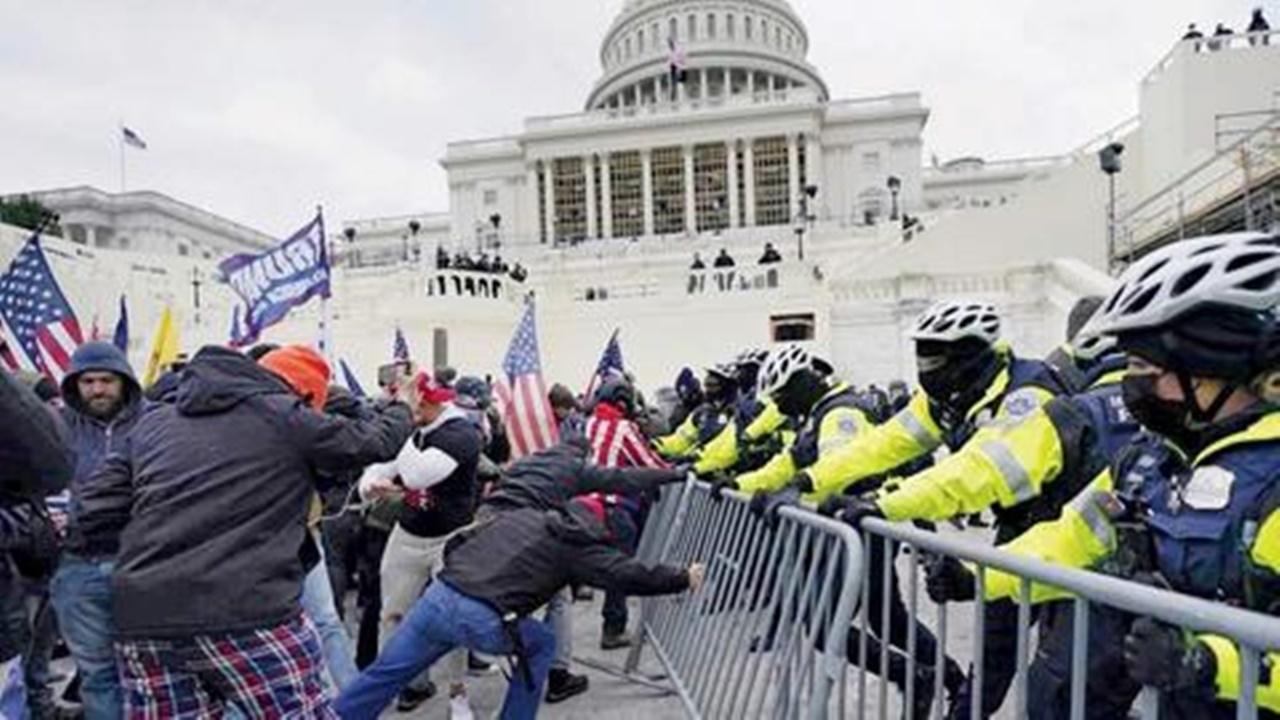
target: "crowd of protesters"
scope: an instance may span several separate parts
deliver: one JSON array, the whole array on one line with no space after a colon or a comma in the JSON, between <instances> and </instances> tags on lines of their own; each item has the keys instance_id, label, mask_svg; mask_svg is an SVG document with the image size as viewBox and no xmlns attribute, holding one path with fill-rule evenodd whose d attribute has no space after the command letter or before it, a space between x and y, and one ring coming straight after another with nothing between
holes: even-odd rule
<instances>
[{"instance_id":1,"label":"crowd of protesters","mask_svg":"<svg viewBox=\"0 0 1280 720\"><path fill-rule=\"evenodd\" d=\"M518 262L510 266L499 254L491 256L487 253L479 253L473 254L458 252L451 256L443 247L438 247L436 258L436 266L440 271L449 269L505 275L518 282L523 282L528 276L527 270Z\"/></svg>"},{"instance_id":2,"label":"crowd of protesters","mask_svg":"<svg viewBox=\"0 0 1280 720\"><path fill-rule=\"evenodd\" d=\"M91 720L127 717L377 718L390 705L408 711L445 691L451 718L473 717L467 677L509 659L511 671L502 718L533 718L542 702L562 702L589 690L587 676L573 673L573 601L602 588L600 647L609 651L631 646L627 597L697 592L704 566L646 565L633 555L661 488L697 475L719 499L729 490L748 494L752 512L772 527L784 506L805 507L860 529L871 519L922 525L994 512L994 541L1007 551L1144 583L1155 577L1169 590L1274 614L1280 594L1280 502L1275 483L1280 426L1280 237L1245 233L1182 241L1156 250L1123 273L1111 297L1083 298L1070 315L1066 342L1044 360L1016 355L995 306L976 300L943 301L924 311L910 332L919 371L914 391L903 380L856 389L806 343L747 350L701 370L685 368L651 405L626 371L605 371L586 397L557 383L547 395L560 435L552 447L514 459L486 379L395 362L379 373L380 397L359 398L332 384L328 362L308 347L202 348L145 389L115 346L91 341L77 348L60 388L41 376L0 374L0 717L45 718L61 713L50 691L49 658L60 636L75 662L79 713ZM1090 714L1124 718L1144 684L1169 694L1169 717L1231 717L1241 689L1240 656L1230 640L1096 605L1086 663L1073 663L1072 605L1052 588L1030 587L1041 640L1026 677L1031 717L1058 718L1070 708L1071 667L1085 667ZM983 592L981 668L964 668L902 600L895 546L872 534L865 546L867 615L883 622L847 629L848 661L879 674L913 700L906 717L928 717L943 702L953 718L996 714L1013 684L1020 613L1012 598L1029 586L991 569L982 578L955 558L931 558L925 569L927 593L937 602L970 602ZM1275 677L1264 676L1256 701L1270 712L1280 710ZM361 614L354 643L343 617L353 606Z\"/></svg>"}]
</instances>

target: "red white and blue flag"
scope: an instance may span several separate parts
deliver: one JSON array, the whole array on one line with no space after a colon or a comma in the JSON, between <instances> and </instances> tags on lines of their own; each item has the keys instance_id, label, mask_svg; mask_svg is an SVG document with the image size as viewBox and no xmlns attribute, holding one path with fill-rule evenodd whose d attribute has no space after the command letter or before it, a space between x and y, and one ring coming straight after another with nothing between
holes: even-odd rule
<instances>
[{"instance_id":1,"label":"red white and blue flag","mask_svg":"<svg viewBox=\"0 0 1280 720\"><path fill-rule=\"evenodd\" d=\"M596 369L583 396L588 403L592 401L595 392L607 379L624 376L625 371L623 358L618 339L619 331L615 329L603 352Z\"/></svg>"},{"instance_id":2,"label":"red white and blue flag","mask_svg":"<svg viewBox=\"0 0 1280 720\"><path fill-rule=\"evenodd\" d=\"M516 459L553 446L558 443L558 430L550 404L542 374L536 328L534 302L529 299L503 362L504 377L497 382L495 389L500 411L512 445L512 458Z\"/></svg>"},{"instance_id":3,"label":"red white and blue flag","mask_svg":"<svg viewBox=\"0 0 1280 720\"><path fill-rule=\"evenodd\" d=\"M0 279L0 361L10 370L35 370L59 382L68 370L72 353L83 341L81 329L74 312L54 277L40 243L40 234L38 230L26 243Z\"/></svg>"}]
</instances>

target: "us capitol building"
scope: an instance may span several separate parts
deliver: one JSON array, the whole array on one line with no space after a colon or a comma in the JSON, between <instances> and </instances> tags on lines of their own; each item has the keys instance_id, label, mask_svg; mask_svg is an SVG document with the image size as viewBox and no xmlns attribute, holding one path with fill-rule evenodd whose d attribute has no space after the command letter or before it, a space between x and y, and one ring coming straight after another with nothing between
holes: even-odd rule
<instances>
[{"instance_id":1,"label":"us capitol building","mask_svg":"<svg viewBox=\"0 0 1280 720\"><path fill-rule=\"evenodd\" d=\"M334 263L333 335L337 352L368 382L390 353L393 328L400 325L420 362L495 374L526 296L534 295L547 380L584 385L610 332L619 327L625 359L647 389L670 383L682 364L720 361L747 347L794 339L810 342L858 384L914 375L907 329L918 312L937 298L987 298L1003 309L1014 347L1025 354L1044 353L1060 341L1066 312L1079 295L1106 291L1108 267L1182 233L1273 222L1280 172L1280 40L1254 45L1237 36L1214 52L1180 41L1137 84L1139 114L1132 118L1097 118L1096 136L1051 157L999 160L972 157L925 162L921 146L931 112L916 92L837 99L808 57L810 38L803 21L785 0L627 0L599 43L601 74L575 113L526 119L512 136L451 141L440 159L449 180L449 208L330 223ZM33 193L61 214L68 241L48 240L56 273L94 282L63 281L86 327L94 311L113 321L116 298L129 294L138 361L159 308L169 304L182 318L184 345L226 341L234 297L214 280L218 257L268 243L260 234L154 193L107 194L87 187ZM527 278L437 266L437 254L496 257L527 270ZM318 313L314 303L266 333L269 340L316 342ZM1109 177L1099 169L1098 150L1122 143L1123 172ZM8 258L23 234L0 227L0 258ZM766 243L774 245L782 262L756 264ZM711 267L721 249L737 261L734 268ZM683 65L685 81L672 84L672 58ZM708 269L690 269L696 252Z\"/></svg>"}]
</instances>

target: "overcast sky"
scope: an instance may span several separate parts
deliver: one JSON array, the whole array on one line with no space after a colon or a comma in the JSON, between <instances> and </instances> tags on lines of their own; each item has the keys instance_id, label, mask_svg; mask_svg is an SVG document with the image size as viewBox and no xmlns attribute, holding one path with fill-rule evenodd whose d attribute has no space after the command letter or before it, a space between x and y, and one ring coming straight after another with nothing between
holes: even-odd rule
<instances>
[{"instance_id":1,"label":"overcast sky","mask_svg":"<svg viewBox=\"0 0 1280 720\"><path fill-rule=\"evenodd\" d=\"M303 223L319 201L333 225L343 219L447 210L445 176L437 163L448 141L517 133L525 116L578 112L599 72L599 41L623 0L0 0L0 194L88 183L112 191L119 189L119 123L135 129L151 146L128 156L128 187L160 191L270 233L284 235ZM925 132L925 156L981 155L989 158L1062 153L1137 112L1138 81L1194 20L1207 32L1220 20L1240 31L1255 0L792 0L812 35L810 57L837 98L919 90L932 114ZM1264 0L1273 24L1280 20L1280 0Z\"/></svg>"}]
</instances>

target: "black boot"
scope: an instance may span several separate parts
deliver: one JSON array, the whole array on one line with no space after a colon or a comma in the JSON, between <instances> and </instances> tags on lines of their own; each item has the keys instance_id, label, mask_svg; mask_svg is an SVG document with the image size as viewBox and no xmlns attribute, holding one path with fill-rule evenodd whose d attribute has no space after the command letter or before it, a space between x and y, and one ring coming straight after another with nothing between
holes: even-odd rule
<instances>
[{"instance_id":1,"label":"black boot","mask_svg":"<svg viewBox=\"0 0 1280 720\"><path fill-rule=\"evenodd\" d=\"M428 682L421 687L407 687L401 691L397 699L396 708L398 712L409 712L414 710L437 693L437 688L433 682Z\"/></svg>"},{"instance_id":2,"label":"black boot","mask_svg":"<svg viewBox=\"0 0 1280 720\"><path fill-rule=\"evenodd\" d=\"M583 693L588 689L589 681L585 675L575 675L566 669L554 668L549 673L546 695L546 702L550 704L561 702L576 695Z\"/></svg>"}]
</instances>

